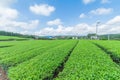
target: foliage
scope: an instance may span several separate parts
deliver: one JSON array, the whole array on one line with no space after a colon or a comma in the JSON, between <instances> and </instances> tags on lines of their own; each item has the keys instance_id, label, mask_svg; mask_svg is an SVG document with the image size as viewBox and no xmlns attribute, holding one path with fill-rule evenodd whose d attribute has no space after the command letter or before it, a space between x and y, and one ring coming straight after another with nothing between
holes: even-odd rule
<instances>
[{"instance_id":1,"label":"foliage","mask_svg":"<svg viewBox=\"0 0 120 80\"><path fill-rule=\"evenodd\" d=\"M9 42L11 41L0 42L0 67L1 65L3 69L7 71L8 76L10 80L46 80L48 77L48 80L53 80L54 71L59 69L58 68L61 66L61 63L64 63L66 58L72 50L75 45L76 45L77 41L78 40L30 40L26 41L15 41ZM120 78L120 66L113 62L108 53L107 55L104 51L94 44L95 43L101 46L108 51L109 51L116 56L120 58L120 42L118 41L103 41L99 40L95 41L89 40L80 40L79 42L69 57L67 61L64 65L63 69L54 80L119 80Z\"/></svg>"},{"instance_id":2,"label":"foliage","mask_svg":"<svg viewBox=\"0 0 120 80\"><path fill-rule=\"evenodd\" d=\"M99 41L94 41L92 42L96 43L105 49L109 52L113 54L115 56L120 58L120 41L114 41L116 40L112 41L110 40L106 41L102 40L104 41L100 40L101 41L97 40Z\"/></svg>"},{"instance_id":3,"label":"foliage","mask_svg":"<svg viewBox=\"0 0 120 80\"><path fill-rule=\"evenodd\" d=\"M65 65L64 69L58 76L55 80L119 80L120 78L120 69L118 65L114 63L108 55L103 51L99 48L93 44L87 41L79 41L79 44L77 46L74 50L69 59Z\"/></svg>"},{"instance_id":4,"label":"foliage","mask_svg":"<svg viewBox=\"0 0 120 80\"><path fill-rule=\"evenodd\" d=\"M48 40L35 40L37 41L31 40L33 41L13 41L12 43L8 42L5 42L1 43L0 42L1 46L5 46L4 48L0 48L1 52L0 53L0 64L4 69L8 71L8 75L10 80L19 80L17 79L24 80L30 80L34 79L35 80L39 80L44 78L48 76L52 76L53 75L52 73L60 64L63 60L68 54L69 52L73 47L76 43L76 40L56 40L52 41Z\"/></svg>"}]
</instances>

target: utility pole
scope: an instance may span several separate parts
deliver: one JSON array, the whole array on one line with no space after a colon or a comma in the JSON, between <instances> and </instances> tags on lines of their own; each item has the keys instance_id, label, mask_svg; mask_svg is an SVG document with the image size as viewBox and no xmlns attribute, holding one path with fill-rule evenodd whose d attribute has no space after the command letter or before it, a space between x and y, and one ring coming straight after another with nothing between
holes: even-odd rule
<instances>
[{"instance_id":1,"label":"utility pole","mask_svg":"<svg viewBox=\"0 0 120 80\"><path fill-rule=\"evenodd\" d=\"M97 21L96 26L96 39L98 39L98 27L100 23L100 21Z\"/></svg>"}]
</instances>

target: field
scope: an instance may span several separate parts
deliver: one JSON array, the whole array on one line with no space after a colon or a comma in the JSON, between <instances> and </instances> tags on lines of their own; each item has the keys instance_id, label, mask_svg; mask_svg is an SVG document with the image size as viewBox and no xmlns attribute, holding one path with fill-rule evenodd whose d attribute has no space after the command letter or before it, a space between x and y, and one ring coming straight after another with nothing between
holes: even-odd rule
<instances>
[{"instance_id":1,"label":"field","mask_svg":"<svg viewBox=\"0 0 120 80\"><path fill-rule=\"evenodd\" d=\"M10 41L0 42L0 80L120 80L120 41L100 41L82 40L30 40L26 41Z\"/></svg>"},{"instance_id":2,"label":"field","mask_svg":"<svg viewBox=\"0 0 120 80\"><path fill-rule=\"evenodd\" d=\"M18 40L24 40L28 38L23 38L11 36L1 36L0 34L0 41L5 41Z\"/></svg>"}]
</instances>

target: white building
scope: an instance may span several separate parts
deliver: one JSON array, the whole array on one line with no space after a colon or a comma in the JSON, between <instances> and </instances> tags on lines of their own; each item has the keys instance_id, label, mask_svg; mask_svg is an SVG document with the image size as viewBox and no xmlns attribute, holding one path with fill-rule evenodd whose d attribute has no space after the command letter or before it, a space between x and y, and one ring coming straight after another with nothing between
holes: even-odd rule
<instances>
[{"instance_id":1,"label":"white building","mask_svg":"<svg viewBox=\"0 0 120 80\"><path fill-rule=\"evenodd\" d=\"M90 36L91 40L98 40L100 39L96 36L91 36L91 38Z\"/></svg>"},{"instance_id":2,"label":"white building","mask_svg":"<svg viewBox=\"0 0 120 80\"><path fill-rule=\"evenodd\" d=\"M78 39L78 37L74 37L76 36L72 37L72 39Z\"/></svg>"}]
</instances>

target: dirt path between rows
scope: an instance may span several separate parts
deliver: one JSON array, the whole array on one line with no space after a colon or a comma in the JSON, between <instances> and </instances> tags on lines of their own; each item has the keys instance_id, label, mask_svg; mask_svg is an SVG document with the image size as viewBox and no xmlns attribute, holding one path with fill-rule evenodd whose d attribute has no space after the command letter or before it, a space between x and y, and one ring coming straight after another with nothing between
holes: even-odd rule
<instances>
[{"instance_id":1,"label":"dirt path between rows","mask_svg":"<svg viewBox=\"0 0 120 80\"><path fill-rule=\"evenodd\" d=\"M0 80L8 80L7 76L5 71L0 67Z\"/></svg>"}]
</instances>

